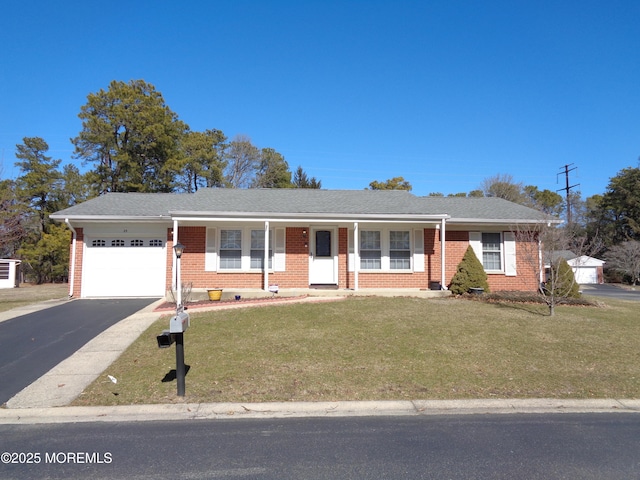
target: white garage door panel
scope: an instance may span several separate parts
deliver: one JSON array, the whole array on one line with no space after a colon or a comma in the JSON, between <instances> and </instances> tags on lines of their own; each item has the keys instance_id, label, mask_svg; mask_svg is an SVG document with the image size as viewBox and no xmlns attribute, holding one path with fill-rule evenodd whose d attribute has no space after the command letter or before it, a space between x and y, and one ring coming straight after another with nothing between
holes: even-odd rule
<instances>
[{"instance_id":1,"label":"white garage door panel","mask_svg":"<svg viewBox=\"0 0 640 480\"><path fill-rule=\"evenodd\" d=\"M582 284L593 284L597 283L597 271L596 267L574 267L574 272L575 278L577 283Z\"/></svg>"},{"instance_id":2,"label":"white garage door panel","mask_svg":"<svg viewBox=\"0 0 640 480\"><path fill-rule=\"evenodd\" d=\"M94 247L87 245L83 265L83 276L82 297L131 297L164 296L165 282L166 252L164 247ZM143 239L147 246L150 239ZM107 244L111 243L108 239Z\"/></svg>"}]
</instances>

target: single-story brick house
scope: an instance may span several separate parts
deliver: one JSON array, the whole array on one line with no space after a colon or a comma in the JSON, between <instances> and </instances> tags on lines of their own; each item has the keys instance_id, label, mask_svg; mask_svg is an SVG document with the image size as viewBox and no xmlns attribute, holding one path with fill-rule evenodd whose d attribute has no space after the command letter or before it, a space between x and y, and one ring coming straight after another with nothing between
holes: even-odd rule
<instances>
[{"instance_id":1,"label":"single-story brick house","mask_svg":"<svg viewBox=\"0 0 640 480\"><path fill-rule=\"evenodd\" d=\"M192 283L194 291L216 288L268 290L270 285L278 285L279 289L330 286L341 289L428 289L448 285L467 247L472 245L488 273L490 287L494 290L535 290L540 281L530 263L522 258L523 247L512 232L514 226L548 223L548 218L538 211L499 198L419 197L405 191L285 189L202 189L194 193L109 193L55 213L51 218L67 224L73 232L70 267L70 297L93 297L164 296L175 284L175 257L172 246L179 242L186 247L180 263L182 283Z\"/></svg>"}]
</instances>

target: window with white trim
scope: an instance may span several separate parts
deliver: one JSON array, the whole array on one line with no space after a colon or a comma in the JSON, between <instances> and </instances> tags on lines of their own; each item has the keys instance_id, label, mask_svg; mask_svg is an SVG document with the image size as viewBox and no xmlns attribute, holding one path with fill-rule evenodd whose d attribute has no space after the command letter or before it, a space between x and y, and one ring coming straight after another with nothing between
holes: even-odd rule
<instances>
[{"instance_id":1,"label":"window with white trim","mask_svg":"<svg viewBox=\"0 0 640 480\"><path fill-rule=\"evenodd\" d=\"M152 247L163 247L164 243L161 239L151 239L149 242L149 246Z\"/></svg>"},{"instance_id":2,"label":"window with white trim","mask_svg":"<svg viewBox=\"0 0 640 480\"><path fill-rule=\"evenodd\" d=\"M115 239L111 241L111 246L114 247L124 247L125 245L125 241L121 239Z\"/></svg>"},{"instance_id":3,"label":"window with white trim","mask_svg":"<svg viewBox=\"0 0 640 480\"><path fill-rule=\"evenodd\" d=\"M383 229L379 230L361 230L359 233L359 246L360 270L364 271L379 270L385 271L396 270L411 270L412 266L412 253L411 230L392 230Z\"/></svg>"},{"instance_id":4,"label":"window with white trim","mask_svg":"<svg viewBox=\"0 0 640 480\"><path fill-rule=\"evenodd\" d=\"M501 233L486 233L482 232L482 263L485 270L502 271L502 249Z\"/></svg>"},{"instance_id":5,"label":"window with white trim","mask_svg":"<svg viewBox=\"0 0 640 480\"><path fill-rule=\"evenodd\" d=\"M144 247L144 241L140 239L132 239L130 242L130 246L133 247Z\"/></svg>"},{"instance_id":6,"label":"window with white trim","mask_svg":"<svg viewBox=\"0 0 640 480\"><path fill-rule=\"evenodd\" d=\"M390 231L390 245L389 249L390 265L390 269L411 269L410 231Z\"/></svg>"},{"instance_id":7,"label":"window with white trim","mask_svg":"<svg viewBox=\"0 0 640 480\"><path fill-rule=\"evenodd\" d=\"M264 269L264 259L265 239L264 230L251 230L250 262L250 269ZM269 245L268 259L269 266L267 267L271 270L273 262L273 236L272 231L269 231Z\"/></svg>"},{"instance_id":8,"label":"window with white trim","mask_svg":"<svg viewBox=\"0 0 640 480\"><path fill-rule=\"evenodd\" d=\"M382 256L381 235L381 231L366 231L362 230L360 233L360 268L364 270L380 270L382 267Z\"/></svg>"},{"instance_id":9,"label":"window with white trim","mask_svg":"<svg viewBox=\"0 0 640 480\"><path fill-rule=\"evenodd\" d=\"M220 269L242 269L242 230L223 230L220 231Z\"/></svg>"},{"instance_id":10,"label":"window with white trim","mask_svg":"<svg viewBox=\"0 0 640 480\"><path fill-rule=\"evenodd\" d=\"M106 245L106 243L104 239L95 239L93 240L92 241L92 247L105 247Z\"/></svg>"}]
</instances>

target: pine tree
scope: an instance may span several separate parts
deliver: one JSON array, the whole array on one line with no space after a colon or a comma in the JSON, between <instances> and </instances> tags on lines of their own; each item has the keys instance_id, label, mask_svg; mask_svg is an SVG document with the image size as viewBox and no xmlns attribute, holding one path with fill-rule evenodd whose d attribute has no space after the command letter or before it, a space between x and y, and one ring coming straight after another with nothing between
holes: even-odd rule
<instances>
[{"instance_id":1,"label":"pine tree","mask_svg":"<svg viewBox=\"0 0 640 480\"><path fill-rule=\"evenodd\" d=\"M489 286L487 280L487 276L482 265L478 259L472 247L469 246L458 266L456 273L453 278L449 287L452 293L457 294L467 293L472 288L482 288L485 292L489 292Z\"/></svg>"}]
</instances>

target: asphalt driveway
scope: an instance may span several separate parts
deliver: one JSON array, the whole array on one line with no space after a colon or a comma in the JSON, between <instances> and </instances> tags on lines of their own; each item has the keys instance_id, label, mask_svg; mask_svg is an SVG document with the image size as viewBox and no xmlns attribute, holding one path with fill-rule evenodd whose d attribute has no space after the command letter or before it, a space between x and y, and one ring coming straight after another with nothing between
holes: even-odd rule
<instances>
[{"instance_id":1,"label":"asphalt driveway","mask_svg":"<svg viewBox=\"0 0 640 480\"><path fill-rule=\"evenodd\" d=\"M71 301L43 310L20 316L0 323L0 406L12 397L109 327L149 305L158 299L92 299Z\"/></svg>"},{"instance_id":2,"label":"asphalt driveway","mask_svg":"<svg viewBox=\"0 0 640 480\"><path fill-rule=\"evenodd\" d=\"M591 284L589 285L581 285L580 289L584 295L588 295L601 297L614 298L625 300L640 301L640 286L635 290L630 290L609 284Z\"/></svg>"}]
</instances>

